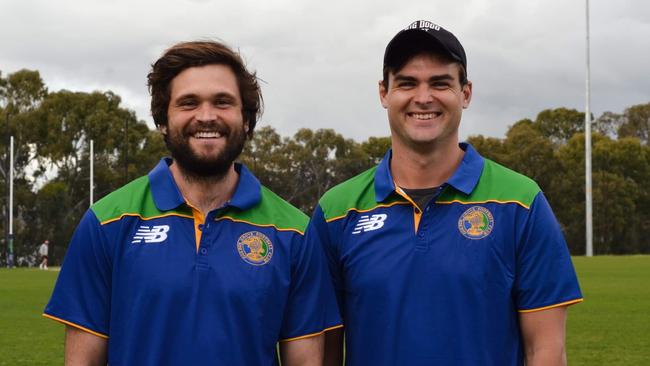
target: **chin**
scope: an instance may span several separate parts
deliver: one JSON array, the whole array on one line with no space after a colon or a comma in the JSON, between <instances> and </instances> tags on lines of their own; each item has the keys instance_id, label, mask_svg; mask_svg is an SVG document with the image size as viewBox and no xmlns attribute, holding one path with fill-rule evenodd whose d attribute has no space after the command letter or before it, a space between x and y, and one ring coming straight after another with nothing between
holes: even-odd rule
<instances>
[{"instance_id":1,"label":"chin","mask_svg":"<svg viewBox=\"0 0 650 366\"><path fill-rule=\"evenodd\" d=\"M411 139L412 143L417 144L433 144L440 140L441 140L441 136L437 135L428 134L426 135L421 134L417 136L413 136Z\"/></svg>"}]
</instances>

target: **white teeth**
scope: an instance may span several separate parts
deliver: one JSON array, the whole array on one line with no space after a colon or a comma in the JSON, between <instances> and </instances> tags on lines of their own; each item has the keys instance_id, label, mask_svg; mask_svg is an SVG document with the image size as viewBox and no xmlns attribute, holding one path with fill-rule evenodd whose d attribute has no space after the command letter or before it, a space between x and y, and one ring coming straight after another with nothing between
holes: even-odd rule
<instances>
[{"instance_id":1,"label":"white teeth","mask_svg":"<svg viewBox=\"0 0 650 366\"><path fill-rule=\"evenodd\" d=\"M434 113L413 113L411 114L414 118L419 119L431 119L434 117Z\"/></svg>"},{"instance_id":2,"label":"white teeth","mask_svg":"<svg viewBox=\"0 0 650 366\"><path fill-rule=\"evenodd\" d=\"M434 112L430 113L410 113L411 117L418 119L431 119L435 116L437 117L441 115L443 113L437 112Z\"/></svg>"},{"instance_id":3,"label":"white teeth","mask_svg":"<svg viewBox=\"0 0 650 366\"><path fill-rule=\"evenodd\" d=\"M222 137L222 134L216 131L199 131L193 136L196 138L217 138Z\"/></svg>"}]
</instances>

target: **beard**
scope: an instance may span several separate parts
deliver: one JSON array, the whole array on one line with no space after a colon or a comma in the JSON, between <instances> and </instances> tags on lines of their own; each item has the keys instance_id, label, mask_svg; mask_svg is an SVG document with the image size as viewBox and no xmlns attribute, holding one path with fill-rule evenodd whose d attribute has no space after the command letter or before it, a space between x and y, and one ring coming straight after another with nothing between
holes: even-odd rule
<instances>
[{"instance_id":1,"label":"beard","mask_svg":"<svg viewBox=\"0 0 650 366\"><path fill-rule=\"evenodd\" d=\"M245 144L246 136L243 128L232 129L222 123L213 122L209 123L202 123L195 125L188 125L181 130L174 130L168 129L168 133L164 135L164 141L175 163L187 178L195 180L220 180L225 176L235 160L241 153ZM189 143L190 137L201 129L215 130L222 134L221 138L225 139L225 144L223 150L211 156L199 156L192 149Z\"/></svg>"}]
</instances>

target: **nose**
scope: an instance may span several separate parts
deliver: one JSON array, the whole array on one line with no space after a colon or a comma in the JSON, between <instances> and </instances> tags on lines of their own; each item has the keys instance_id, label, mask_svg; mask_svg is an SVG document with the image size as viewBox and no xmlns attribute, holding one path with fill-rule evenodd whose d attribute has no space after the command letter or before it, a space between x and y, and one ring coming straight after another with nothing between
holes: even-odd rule
<instances>
[{"instance_id":1,"label":"nose","mask_svg":"<svg viewBox=\"0 0 650 366\"><path fill-rule=\"evenodd\" d=\"M422 104L424 105L429 104L433 102L433 90L426 83L422 83L422 85L420 85L416 88L414 98L414 102L418 104Z\"/></svg>"},{"instance_id":2,"label":"nose","mask_svg":"<svg viewBox=\"0 0 650 366\"><path fill-rule=\"evenodd\" d=\"M202 103L201 104L197 110L196 119L203 122L213 121L217 119L217 117L216 108L211 104L213 103L206 102Z\"/></svg>"}]
</instances>

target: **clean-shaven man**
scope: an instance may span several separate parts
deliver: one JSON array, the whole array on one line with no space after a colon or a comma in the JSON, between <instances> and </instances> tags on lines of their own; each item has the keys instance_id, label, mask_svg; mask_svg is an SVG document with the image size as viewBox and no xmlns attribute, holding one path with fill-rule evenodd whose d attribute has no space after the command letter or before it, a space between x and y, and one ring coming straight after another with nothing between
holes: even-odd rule
<instances>
[{"instance_id":1,"label":"clean-shaven man","mask_svg":"<svg viewBox=\"0 0 650 366\"><path fill-rule=\"evenodd\" d=\"M516 365L549 366L566 364L565 345L566 306L582 301L582 297L566 244L558 224L540 188L530 179L482 157L468 144L459 142L458 132L463 110L469 106L472 96L472 83L467 78L467 59L463 47L453 34L430 21L416 21L397 34L386 47L383 64L383 78L378 85L381 104L387 111L392 147L379 165L333 188L323 196L315 210L307 235L310 242L319 242L326 252L344 324L346 366L410 365L499 366ZM328 333L326 341L326 365L341 365L343 329Z\"/></svg>"}]
</instances>

